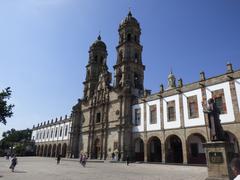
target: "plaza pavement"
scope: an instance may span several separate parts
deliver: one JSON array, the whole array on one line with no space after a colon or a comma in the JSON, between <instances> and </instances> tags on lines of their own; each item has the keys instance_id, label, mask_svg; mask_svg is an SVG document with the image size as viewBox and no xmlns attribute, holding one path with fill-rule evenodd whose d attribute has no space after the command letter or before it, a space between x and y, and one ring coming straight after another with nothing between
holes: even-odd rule
<instances>
[{"instance_id":1,"label":"plaza pavement","mask_svg":"<svg viewBox=\"0 0 240 180\"><path fill-rule=\"evenodd\" d=\"M207 176L207 167L189 166L172 165L152 164L141 164L133 163L128 166L124 163L112 163L108 162L102 163L91 162L87 163L86 168L82 167L77 160L73 161L67 160L62 160L59 166L56 164L56 160L53 158L31 157L18 157L18 163L14 173L10 172L9 166L10 162L4 158L0 158L0 180L67 180L204 180Z\"/></svg>"}]
</instances>

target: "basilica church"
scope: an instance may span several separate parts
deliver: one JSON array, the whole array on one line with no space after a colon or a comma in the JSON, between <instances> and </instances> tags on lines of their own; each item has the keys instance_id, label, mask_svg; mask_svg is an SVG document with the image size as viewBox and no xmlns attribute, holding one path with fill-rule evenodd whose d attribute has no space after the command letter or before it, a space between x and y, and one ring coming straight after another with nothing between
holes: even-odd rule
<instances>
[{"instance_id":1,"label":"basilica church","mask_svg":"<svg viewBox=\"0 0 240 180\"><path fill-rule=\"evenodd\" d=\"M213 98L221 112L220 117L222 125L228 137L228 140L234 144L235 153L239 153L240 127L240 70L234 71L231 63L227 64L225 73L211 78L206 78L204 72L201 72L199 80L193 83L184 85L182 79L177 80L172 72L168 75L168 87L160 86L159 92L152 94L150 90L144 89L144 75L145 67L142 59L141 28L139 23L133 16L130 11L119 25L118 31L119 35L119 39L117 47L117 56L113 74L108 71L107 60L108 51L105 44L98 35L97 40L89 47L89 58L86 67L86 75L84 83L83 97L78 100L77 104L73 106L70 117L61 118L41 123L33 127L32 139L36 144L36 155L40 156L53 157L60 153L63 157L78 158L81 153L86 153L90 159L111 159L113 151L123 161L128 156L134 161L193 164L205 164L206 160L202 144L209 141L209 131L207 118L203 111L204 106L209 98Z\"/></svg>"}]
</instances>

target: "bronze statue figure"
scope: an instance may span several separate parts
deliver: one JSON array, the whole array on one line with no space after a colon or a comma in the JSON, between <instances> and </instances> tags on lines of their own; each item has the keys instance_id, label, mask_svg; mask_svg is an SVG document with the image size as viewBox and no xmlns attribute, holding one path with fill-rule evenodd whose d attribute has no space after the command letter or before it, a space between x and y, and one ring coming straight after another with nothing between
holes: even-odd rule
<instances>
[{"instance_id":1,"label":"bronze statue figure","mask_svg":"<svg viewBox=\"0 0 240 180\"><path fill-rule=\"evenodd\" d=\"M219 118L220 111L218 107L217 107L214 99L212 98L211 97L208 101L208 104L207 108L204 108L204 114L205 112L208 116L208 123L210 130L210 140L213 141L225 141L225 134L221 125L221 120Z\"/></svg>"}]
</instances>

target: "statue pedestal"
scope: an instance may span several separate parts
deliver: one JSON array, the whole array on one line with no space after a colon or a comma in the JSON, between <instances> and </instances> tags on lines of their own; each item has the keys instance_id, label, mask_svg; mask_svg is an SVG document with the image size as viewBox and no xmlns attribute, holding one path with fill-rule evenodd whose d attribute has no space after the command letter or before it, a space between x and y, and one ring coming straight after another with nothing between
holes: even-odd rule
<instances>
[{"instance_id":1,"label":"statue pedestal","mask_svg":"<svg viewBox=\"0 0 240 180\"><path fill-rule=\"evenodd\" d=\"M205 148L205 153L207 162L208 170L208 178L205 179L207 180L227 180L231 179L230 162L232 160L233 152L234 152L232 144L222 141L216 141L214 142L210 142L203 144L204 150Z\"/></svg>"}]
</instances>

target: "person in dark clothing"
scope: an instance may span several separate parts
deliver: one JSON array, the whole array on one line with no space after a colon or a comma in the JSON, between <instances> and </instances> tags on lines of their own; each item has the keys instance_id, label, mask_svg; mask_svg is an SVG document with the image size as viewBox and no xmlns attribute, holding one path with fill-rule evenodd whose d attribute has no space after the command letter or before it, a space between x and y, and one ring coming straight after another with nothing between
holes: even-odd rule
<instances>
[{"instance_id":1,"label":"person in dark clothing","mask_svg":"<svg viewBox=\"0 0 240 180\"><path fill-rule=\"evenodd\" d=\"M115 158L115 153L113 151L112 156L112 160L116 159Z\"/></svg>"},{"instance_id":2,"label":"person in dark clothing","mask_svg":"<svg viewBox=\"0 0 240 180\"><path fill-rule=\"evenodd\" d=\"M121 159L121 153L119 151L118 156L118 161L122 160Z\"/></svg>"},{"instance_id":3,"label":"person in dark clothing","mask_svg":"<svg viewBox=\"0 0 240 180\"><path fill-rule=\"evenodd\" d=\"M59 153L57 156L57 164L60 164L61 156Z\"/></svg>"},{"instance_id":4,"label":"person in dark clothing","mask_svg":"<svg viewBox=\"0 0 240 180\"><path fill-rule=\"evenodd\" d=\"M127 166L128 166L130 162L129 160L129 156L127 154L126 159Z\"/></svg>"},{"instance_id":5,"label":"person in dark clothing","mask_svg":"<svg viewBox=\"0 0 240 180\"><path fill-rule=\"evenodd\" d=\"M11 160L11 164L9 168L13 171L11 172L14 172L14 169L17 163L17 159L15 155L14 154Z\"/></svg>"}]
</instances>

